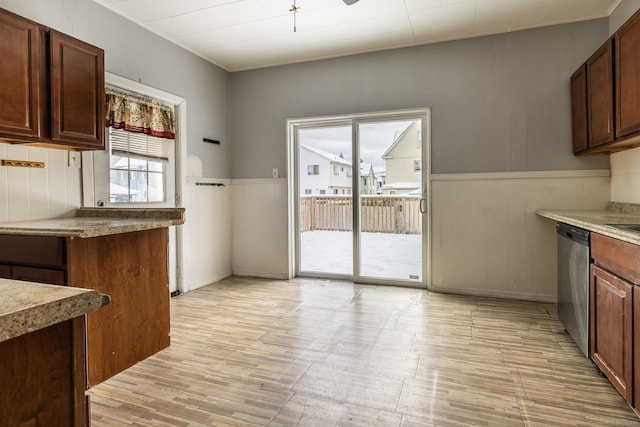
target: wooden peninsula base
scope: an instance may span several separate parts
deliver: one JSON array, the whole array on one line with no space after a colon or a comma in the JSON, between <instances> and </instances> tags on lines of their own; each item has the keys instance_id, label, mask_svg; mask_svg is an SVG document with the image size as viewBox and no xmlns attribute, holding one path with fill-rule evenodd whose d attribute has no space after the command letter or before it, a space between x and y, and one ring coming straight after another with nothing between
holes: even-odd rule
<instances>
[{"instance_id":1,"label":"wooden peninsula base","mask_svg":"<svg viewBox=\"0 0 640 427\"><path fill-rule=\"evenodd\" d=\"M0 382L2 389L0 393L0 417L2 425L24 427L49 426L88 426L88 403L85 394L86 385L84 333L84 317L79 317L38 330L0 343Z\"/></svg>"},{"instance_id":2,"label":"wooden peninsula base","mask_svg":"<svg viewBox=\"0 0 640 427\"><path fill-rule=\"evenodd\" d=\"M85 350L85 314L98 309L108 304L109 298L98 291L4 279L0 279L0 425L8 427L80 427L89 425L89 406L85 393L87 386Z\"/></svg>"}]
</instances>

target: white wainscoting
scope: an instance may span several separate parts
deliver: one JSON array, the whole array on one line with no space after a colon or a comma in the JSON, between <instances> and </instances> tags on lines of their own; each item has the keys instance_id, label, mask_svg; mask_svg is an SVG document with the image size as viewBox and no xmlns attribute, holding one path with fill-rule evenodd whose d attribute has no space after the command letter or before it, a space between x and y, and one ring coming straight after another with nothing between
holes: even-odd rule
<instances>
[{"instance_id":1,"label":"white wainscoting","mask_svg":"<svg viewBox=\"0 0 640 427\"><path fill-rule=\"evenodd\" d=\"M232 267L233 275L284 279L288 278L288 241L287 218L287 181L285 177L276 179L232 179L233 248Z\"/></svg>"},{"instance_id":2,"label":"white wainscoting","mask_svg":"<svg viewBox=\"0 0 640 427\"><path fill-rule=\"evenodd\" d=\"M36 161L45 162L45 168L32 168L0 166L0 222L42 219L73 216L82 203L81 168L68 167L68 154L66 150L35 147L29 147L25 145L0 143L0 159Z\"/></svg>"},{"instance_id":3,"label":"white wainscoting","mask_svg":"<svg viewBox=\"0 0 640 427\"><path fill-rule=\"evenodd\" d=\"M221 179L189 178L183 190L185 213L185 224L181 226L183 241L183 278L182 291L186 292L215 282L231 275L231 246L232 242L231 193L230 181ZM224 184L219 186L209 184Z\"/></svg>"},{"instance_id":4,"label":"white wainscoting","mask_svg":"<svg viewBox=\"0 0 640 427\"><path fill-rule=\"evenodd\" d=\"M534 215L537 209L603 209L610 198L610 174L608 170L586 171L560 171L438 175L432 175L431 250L431 290L555 302L557 298L557 268L555 222Z\"/></svg>"}]
</instances>

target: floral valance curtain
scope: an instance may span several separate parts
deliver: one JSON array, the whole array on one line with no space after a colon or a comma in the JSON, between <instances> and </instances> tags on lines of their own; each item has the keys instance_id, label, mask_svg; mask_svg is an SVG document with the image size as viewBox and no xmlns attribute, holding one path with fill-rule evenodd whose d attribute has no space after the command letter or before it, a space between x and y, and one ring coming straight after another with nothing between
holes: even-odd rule
<instances>
[{"instance_id":1,"label":"floral valance curtain","mask_svg":"<svg viewBox=\"0 0 640 427\"><path fill-rule=\"evenodd\" d=\"M106 114L105 118L107 127L111 126L116 129L122 129L129 132L138 133L142 133L157 137L169 139L175 139L175 125L173 109L154 100L117 91L108 87L105 88L106 100Z\"/></svg>"}]
</instances>

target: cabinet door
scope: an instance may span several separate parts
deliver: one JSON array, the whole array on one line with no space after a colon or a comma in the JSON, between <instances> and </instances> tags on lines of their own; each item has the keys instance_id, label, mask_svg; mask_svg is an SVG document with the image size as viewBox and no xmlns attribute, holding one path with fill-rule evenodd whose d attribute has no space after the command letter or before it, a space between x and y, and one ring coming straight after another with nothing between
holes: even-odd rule
<instances>
[{"instance_id":1,"label":"cabinet door","mask_svg":"<svg viewBox=\"0 0 640 427\"><path fill-rule=\"evenodd\" d=\"M50 34L51 110L51 142L84 148L104 149L104 54L102 50L79 40L52 30Z\"/></svg>"},{"instance_id":2,"label":"cabinet door","mask_svg":"<svg viewBox=\"0 0 640 427\"><path fill-rule=\"evenodd\" d=\"M588 149L587 95L586 76L586 68L583 64L571 77L571 97L572 119L572 130L573 152L576 153Z\"/></svg>"},{"instance_id":3,"label":"cabinet door","mask_svg":"<svg viewBox=\"0 0 640 427\"><path fill-rule=\"evenodd\" d=\"M622 137L640 131L640 10L630 20L625 23L615 35L616 57L616 137Z\"/></svg>"},{"instance_id":4,"label":"cabinet door","mask_svg":"<svg viewBox=\"0 0 640 427\"><path fill-rule=\"evenodd\" d=\"M632 348L633 342L632 331L632 298L633 286L629 283L595 265L591 265L590 302L591 306L590 315L590 330L591 358L607 377L627 402L632 403Z\"/></svg>"},{"instance_id":5,"label":"cabinet door","mask_svg":"<svg viewBox=\"0 0 640 427\"><path fill-rule=\"evenodd\" d=\"M40 37L38 25L34 23L4 11L0 10L0 138L15 139L29 142L40 140L41 136L40 112L41 108L40 87Z\"/></svg>"},{"instance_id":6,"label":"cabinet door","mask_svg":"<svg viewBox=\"0 0 640 427\"><path fill-rule=\"evenodd\" d=\"M613 78L613 62L612 41L608 40L586 63L587 85L589 143L589 147L595 147L613 141L614 137L613 120L613 93L614 89Z\"/></svg>"}]
</instances>

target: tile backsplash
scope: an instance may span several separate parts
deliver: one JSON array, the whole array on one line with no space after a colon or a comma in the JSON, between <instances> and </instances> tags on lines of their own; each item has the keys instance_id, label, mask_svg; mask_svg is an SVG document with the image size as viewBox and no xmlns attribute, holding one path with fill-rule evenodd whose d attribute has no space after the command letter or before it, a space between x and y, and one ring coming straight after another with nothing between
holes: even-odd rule
<instances>
[{"instance_id":1,"label":"tile backsplash","mask_svg":"<svg viewBox=\"0 0 640 427\"><path fill-rule=\"evenodd\" d=\"M68 167L68 152L64 150L36 147L32 147L22 144L10 144L0 143L0 159L36 161L45 162L45 169L4 166L0 166L0 222L15 221L71 216L82 203L82 192L81 169L77 167Z\"/></svg>"}]
</instances>

